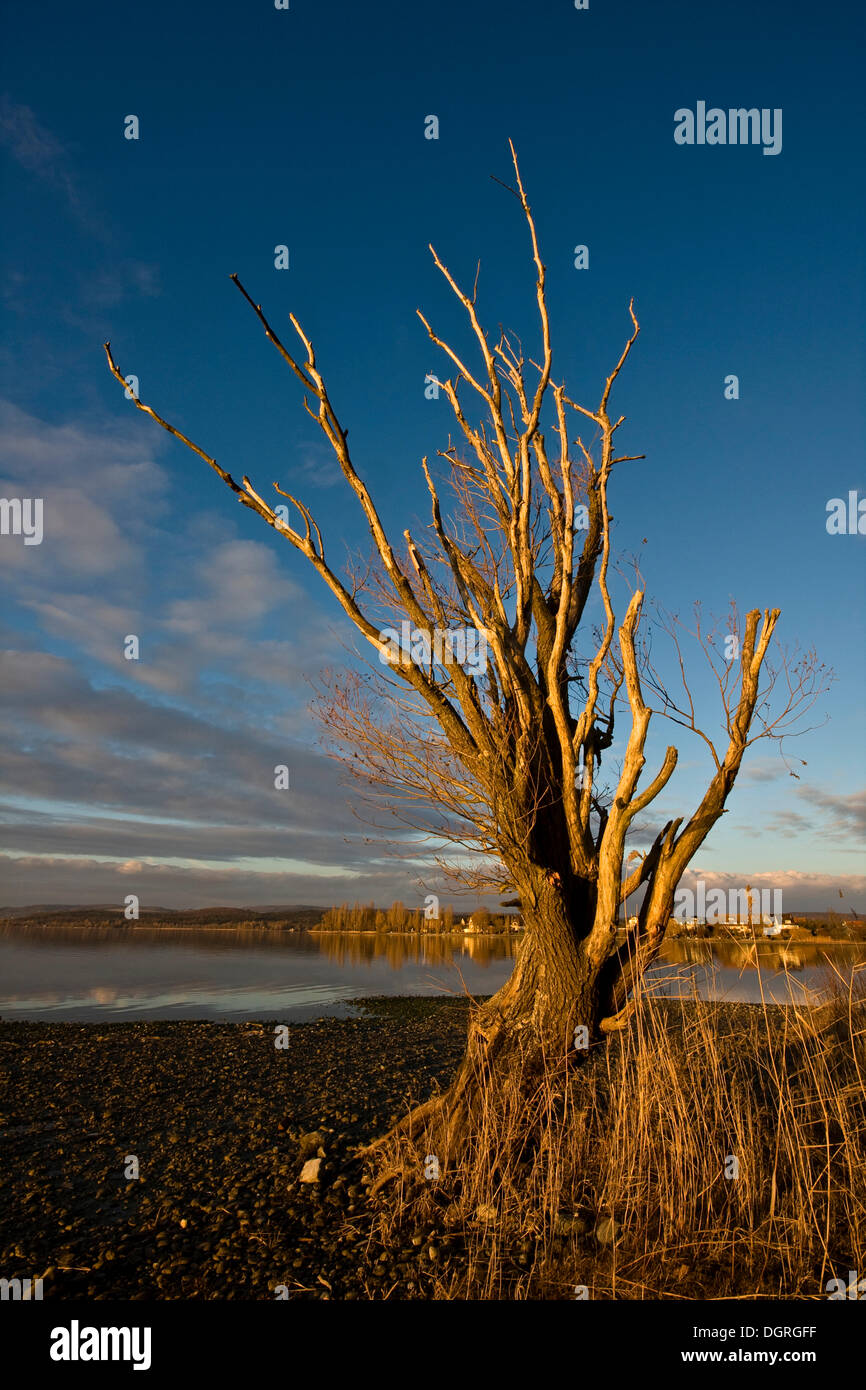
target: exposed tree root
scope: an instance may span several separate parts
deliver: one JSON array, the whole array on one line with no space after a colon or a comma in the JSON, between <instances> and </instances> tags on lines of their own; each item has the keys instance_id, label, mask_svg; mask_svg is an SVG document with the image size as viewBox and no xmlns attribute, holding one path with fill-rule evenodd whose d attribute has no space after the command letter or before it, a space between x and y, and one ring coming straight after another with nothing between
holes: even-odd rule
<instances>
[{"instance_id":1,"label":"exposed tree root","mask_svg":"<svg viewBox=\"0 0 866 1390\"><path fill-rule=\"evenodd\" d=\"M623 1030L627 1027L636 1007L637 1000L634 995L623 1008L617 1013L600 1021L599 1027L602 1032L607 1034Z\"/></svg>"},{"instance_id":2,"label":"exposed tree root","mask_svg":"<svg viewBox=\"0 0 866 1390\"><path fill-rule=\"evenodd\" d=\"M545 1129L553 1111L563 1101L565 1080L578 1055L552 1057L529 1026L508 1027L505 1016L480 1010L470 1024L467 1053L450 1087L414 1108L391 1129L360 1152L362 1157L375 1162L378 1168L369 1192L375 1197L392 1183L395 1203L414 1200L426 1186L428 1160L437 1159L436 1173L454 1202L473 1186L470 1169L479 1161L492 1170L501 1163L506 1170L529 1159L543 1145Z\"/></svg>"}]
</instances>

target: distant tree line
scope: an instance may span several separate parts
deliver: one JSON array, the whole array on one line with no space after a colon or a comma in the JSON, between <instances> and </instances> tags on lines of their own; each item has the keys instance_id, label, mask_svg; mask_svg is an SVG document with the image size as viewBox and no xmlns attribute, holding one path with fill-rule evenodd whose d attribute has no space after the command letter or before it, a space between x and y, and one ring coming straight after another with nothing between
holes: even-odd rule
<instances>
[{"instance_id":1,"label":"distant tree line","mask_svg":"<svg viewBox=\"0 0 866 1390\"><path fill-rule=\"evenodd\" d=\"M508 914L491 914L485 907L470 914L456 915L453 906L449 905L439 908L436 916L429 916L424 908L409 908L399 899L385 909L377 908L374 903L344 903L324 911L317 929L335 931L412 932L460 930L471 921L474 930L495 933L506 932L516 919Z\"/></svg>"},{"instance_id":2,"label":"distant tree line","mask_svg":"<svg viewBox=\"0 0 866 1390\"><path fill-rule=\"evenodd\" d=\"M866 923L856 919L846 921L841 919L834 913L828 913L815 917L796 916L790 919L799 927L810 932L811 936L823 936L838 940L858 940L866 938Z\"/></svg>"}]
</instances>

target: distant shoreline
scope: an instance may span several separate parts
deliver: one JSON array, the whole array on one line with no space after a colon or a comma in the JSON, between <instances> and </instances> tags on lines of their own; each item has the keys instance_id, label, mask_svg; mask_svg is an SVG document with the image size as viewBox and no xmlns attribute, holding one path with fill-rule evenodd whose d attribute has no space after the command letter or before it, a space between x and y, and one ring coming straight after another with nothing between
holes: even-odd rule
<instances>
[{"instance_id":1,"label":"distant shoreline","mask_svg":"<svg viewBox=\"0 0 866 1390\"><path fill-rule=\"evenodd\" d=\"M499 939L524 938L526 927L487 931L477 930L467 931L460 927L434 930L377 930L373 928L330 928L290 921L283 917L273 921L267 918L213 921L190 920L174 922L162 918L127 920L110 917L78 917L60 913L38 918L12 917L0 918L0 931L101 930L113 932L256 932L264 935L303 934L318 936L417 939ZM866 946L866 937L832 937L825 934L813 935L804 928L795 928L794 932L782 937L768 938L758 934L750 937L717 928L707 936L669 931L665 939L671 943L700 942L742 946L761 945L777 949L814 946L829 947ZM625 931L620 928L617 936L625 938Z\"/></svg>"},{"instance_id":2,"label":"distant shoreline","mask_svg":"<svg viewBox=\"0 0 866 1390\"><path fill-rule=\"evenodd\" d=\"M17 918L0 919L0 930L6 928L43 930L58 929L128 931L143 930L188 932L221 931L259 931L270 934L279 933L303 933L309 935L359 936L370 937L465 937L506 937L524 935L525 927L507 931L466 931L459 927L448 930L385 930L350 928L336 929L253 921L245 922L232 921L203 923L173 923L160 920L113 920L94 922L86 922L63 920L36 920Z\"/></svg>"}]
</instances>

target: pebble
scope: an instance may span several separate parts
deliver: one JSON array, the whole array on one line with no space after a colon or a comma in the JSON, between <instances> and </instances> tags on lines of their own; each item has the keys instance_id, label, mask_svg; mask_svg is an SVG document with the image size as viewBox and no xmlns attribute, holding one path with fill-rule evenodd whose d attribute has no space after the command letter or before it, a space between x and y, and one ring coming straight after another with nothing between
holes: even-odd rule
<instances>
[{"instance_id":1,"label":"pebble","mask_svg":"<svg viewBox=\"0 0 866 1390\"><path fill-rule=\"evenodd\" d=\"M595 1229L595 1235L600 1244L605 1245L610 1245L614 1243L622 1229L622 1224L613 1218L608 1216L599 1220Z\"/></svg>"}]
</instances>

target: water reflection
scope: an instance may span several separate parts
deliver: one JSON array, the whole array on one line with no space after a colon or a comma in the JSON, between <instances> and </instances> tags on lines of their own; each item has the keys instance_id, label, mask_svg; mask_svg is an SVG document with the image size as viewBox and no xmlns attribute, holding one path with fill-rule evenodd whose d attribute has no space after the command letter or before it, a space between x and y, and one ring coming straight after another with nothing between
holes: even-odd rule
<instances>
[{"instance_id":1,"label":"water reflection","mask_svg":"<svg viewBox=\"0 0 866 1390\"><path fill-rule=\"evenodd\" d=\"M733 1001L781 1003L814 1001L835 982L847 983L856 964L866 962L866 951L862 945L840 942L817 944L805 941L787 943L778 941L700 940L679 938L666 943L666 948L657 965L648 972L647 985L649 992L670 997L727 999Z\"/></svg>"},{"instance_id":2,"label":"water reflection","mask_svg":"<svg viewBox=\"0 0 866 1390\"><path fill-rule=\"evenodd\" d=\"M513 959L517 948L517 935L486 935L458 932L445 934L423 933L308 933L317 943L321 952L339 965L384 961L394 970L401 970L407 963L439 966L458 962L465 957L482 966Z\"/></svg>"},{"instance_id":3,"label":"water reflection","mask_svg":"<svg viewBox=\"0 0 866 1390\"><path fill-rule=\"evenodd\" d=\"M509 935L287 932L255 928L92 928L72 926L21 927L11 924L0 927L0 1014L8 1018L50 1018L58 1020L100 1020L145 1018L296 1019L351 1012L345 1001L371 995L491 994L508 979L521 936ZM667 942L664 954L648 974L648 988L655 994L781 1003L812 999L825 988L833 971L847 979L866 953L859 945L680 939Z\"/></svg>"},{"instance_id":4,"label":"water reflection","mask_svg":"<svg viewBox=\"0 0 866 1390\"><path fill-rule=\"evenodd\" d=\"M511 972L514 943L510 938L419 935L323 934L255 928L131 928L59 926L21 927L13 924L0 927L0 1014L8 1018L51 1018L59 1021L152 1018L207 1018L228 1020L255 1017L288 1020L352 1012L345 1000L373 995L493 994Z\"/></svg>"}]
</instances>

